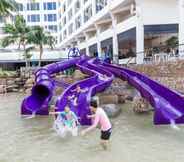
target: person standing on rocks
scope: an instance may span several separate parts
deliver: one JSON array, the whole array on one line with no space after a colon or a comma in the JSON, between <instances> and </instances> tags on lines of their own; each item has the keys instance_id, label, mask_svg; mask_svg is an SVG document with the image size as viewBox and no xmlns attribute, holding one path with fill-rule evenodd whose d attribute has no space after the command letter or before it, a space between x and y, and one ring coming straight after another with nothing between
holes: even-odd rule
<instances>
[{"instance_id":1,"label":"person standing on rocks","mask_svg":"<svg viewBox=\"0 0 184 162\"><path fill-rule=\"evenodd\" d=\"M109 141L112 131L112 126L110 121L107 115L103 109L99 107L98 108L97 100L91 100L90 105L91 113L92 111L93 115L88 115L87 117L94 120L93 125L89 127L81 132L82 137L83 136L87 133L96 128L98 124L99 124L101 128L100 127L101 131L101 146L102 146L104 150L106 150L108 145Z\"/></svg>"}]
</instances>

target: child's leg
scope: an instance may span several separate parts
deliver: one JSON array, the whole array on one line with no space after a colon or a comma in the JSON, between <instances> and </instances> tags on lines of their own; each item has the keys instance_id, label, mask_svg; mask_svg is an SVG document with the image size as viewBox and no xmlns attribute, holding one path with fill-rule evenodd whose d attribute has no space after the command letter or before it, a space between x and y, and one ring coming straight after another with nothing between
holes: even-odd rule
<instances>
[{"instance_id":1,"label":"child's leg","mask_svg":"<svg viewBox=\"0 0 184 162\"><path fill-rule=\"evenodd\" d=\"M77 97L75 97L74 100L74 106L77 106Z\"/></svg>"},{"instance_id":2,"label":"child's leg","mask_svg":"<svg viewBox=\"0 0 184 162\"><path fill-rule=\"evenodd\" d=\"M72 136L77 136L78 134L78 127L74 127L76 128L71 129Z\"/></svg>"},{"instance_id":3,"label":"child's leg","mask_svg":"<svg viewBox=\"0 0 184 162\"><path fill-rule=\"evenodd\" d=\"M105 150L107 150L109 142L109 140L101 140L100 145L101 143L102 148Z\"/></svg>"}]
</instances>

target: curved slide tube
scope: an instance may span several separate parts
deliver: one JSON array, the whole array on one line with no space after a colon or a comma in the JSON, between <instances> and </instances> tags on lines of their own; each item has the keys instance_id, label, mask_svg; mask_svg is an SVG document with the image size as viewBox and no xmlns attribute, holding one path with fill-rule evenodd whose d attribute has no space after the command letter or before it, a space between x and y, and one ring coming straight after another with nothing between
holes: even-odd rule
<instances>
[{"instance_id":1,"label":"curved slide tube","mask_svg":"<svg viewBox=\"0 0 184 162\"><path fill-rule=\"evenodd\" d=\"M99 68L94 64L95 60L96 59L90 59L86 58L86 60L82 61L77 64L76 63L77 68L81 70L84 73L89 75L90 77L81 81L79 81L68 87L64 92L58 99L56 107L57 107L56 111L63 111L65 106L68 105L71 107L72 111L74 111L77 115L79 118L80 123L83 125L89 125L91 124L91 120L87 119L86 115L91 113L89 107L90 98L97 93L102 91L106 88L109 87L114 78L113 74L105 70L103 70ZM87 89L87 92L81 93L78 96L78 101L77 105L74 105L72 101L68 99L68 96L76 95L73 91L76 87L79 84L82 89ZM99 76L104 74L108 76L108 80L101 80L100 81Z\"/></svg>"},{"instance_id":2,"label":"curved slide tube","mask_svg":"<svg viewBox=\"0 0 184 162\"><path fill-rule=\"evenodd\" d=\"M60 85L51 78L51 74L57 73L64 70L76 65L76 63L82 60L83 59L77 58L69 60L55 63L48 65L43 68L41 68L35 72L35 84L32 89L32 94L24 99L21 106L21 114L24 115L29 115L33 114L42 115L48 115L48 105L53 95L53 91L55 87L56 86Z\"/></svg>"},{"instance_id":3,"label":"curved slide tube","mask_svg":"<svg viewBox=\"0 0 184 162\"><path fill-rule=\"evenodd\" d=\"M154 119L154 124L165 124L180 123L184 123L184 98L178 93L169 89L166 87L144 75L129 69L116 66L105 63L104 63L102 64L101 64L104 68L105 69L110 71L117 76L121 78L126 80L133 86L141 93L142 97L146 98L149 103L155 108Z\"/></svg>"}]
</instances>

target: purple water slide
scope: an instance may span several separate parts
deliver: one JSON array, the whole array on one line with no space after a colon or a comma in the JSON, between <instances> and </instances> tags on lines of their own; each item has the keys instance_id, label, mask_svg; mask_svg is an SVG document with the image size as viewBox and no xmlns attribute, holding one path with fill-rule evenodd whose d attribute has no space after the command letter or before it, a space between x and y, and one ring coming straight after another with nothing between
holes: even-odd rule
<instances>
[{"instance_id":1,"label":"purple water slide","mask_svg":"<svg viewBox=\"0 0 184 162\"><path fill-rule=\"evenodd\" d=\"M97 93L102 91L106 88L109 87L112 82L114 77L113 74L107 71L97 67L94 63L95 63L95 59L92 59L86 58L86 60L84 60L76 64L77 68L81 70L84 73L89 75L89 78L79 81L68 87L60 97L59 97L56 105L57 109L56 111L63 111L65 106L68 105L69 105L73 112L74 111L76 113L79 118L80 123L83 125L89 125L91 124L91 120L87 119L86 115L91 113L89 107L90 98ZM72 91L76 88L77 85L81 85L79 86L83 89L88 89L87 91L79 94L74 94L76 93ZM78 98L76 106L73 102L73 100L68 100L68 96L71 96L74 95ZM108 76L108 80L101 80L99 79L99 75L103 75L104 74Z\"/></svg>"},{"instance_id":2,"label":"purple water slide","mask_svg":"<svg viewBox=\"0 0 184 162\"><path fill-rule=\"evenodd\" d=\"M155 109L154 118L154 124L170 124L171 121L175 121L175 123L184 123L184 98L180 94L176 92L171 90L163 85L151 79L145 75L126 68L120 67L115 65L111 65L106 63L103 63L101 67L103 67L119 77L126 80L133 86L141 93L142 97L146 98Z\"/></svg>"},{"instance_id":3,"label":"purple water slide","mask_svg":"<svg viewBox=\"0 0 184 162\"><path fill-rule=\"evenodd\" d=\"M48 65L42 68L41 68L35 72L35 85L33 86L31 95L25 98L22 103L21 108L21 114L26 115L32 114L43 115L48 115L48 105L53 95L54 88L59 85L59 83L55 84L57 83L52 79L51 74L57 73L64 70L76 65L76 63L82 60L82 58L74 58L76 59L72 59L65 61L59 62Z\"/></svg>"}]
</instances>

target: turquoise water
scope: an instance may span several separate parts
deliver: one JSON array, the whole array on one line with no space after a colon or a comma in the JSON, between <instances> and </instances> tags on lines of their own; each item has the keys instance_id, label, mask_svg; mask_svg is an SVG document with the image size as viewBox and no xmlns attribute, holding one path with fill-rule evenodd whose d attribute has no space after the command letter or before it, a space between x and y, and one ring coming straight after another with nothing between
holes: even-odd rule
<instances>
[{"instance_id":1,"label":"turquoise water","mask_svg":"<svg viewBox=\"0 0 184 162\"><path fill-rule=\"evenodd\" d=\"M96 130L84 137L78 137L74 138L70 137L66 139L62 139L52 130L53 118L51 117L38 117L31 119L24 119L20 117L19 109L23 95L21 94L9 94L6 96L0 95L0 162L103 162L101 161L108 162L184 162L184 155L183 151L184 147L184 127L180 125L181 131L176 131L170 128L170 126L154 126L152 123L152 114L148 115L135 115L132 111L131 104L122 105L122 114L116 119L112 120L113 126L113 133L109 150L103 151L99 145L99 130Z\"/></svg>"}]
</instances>

